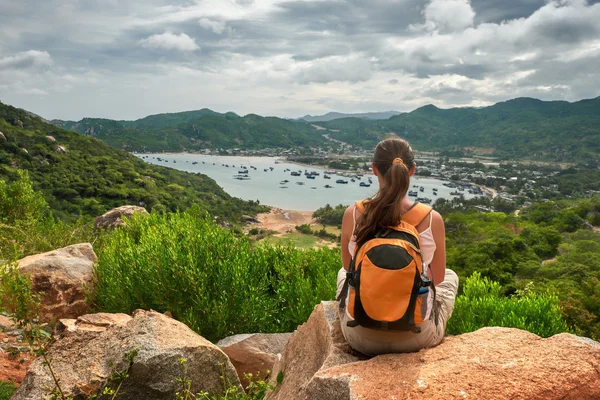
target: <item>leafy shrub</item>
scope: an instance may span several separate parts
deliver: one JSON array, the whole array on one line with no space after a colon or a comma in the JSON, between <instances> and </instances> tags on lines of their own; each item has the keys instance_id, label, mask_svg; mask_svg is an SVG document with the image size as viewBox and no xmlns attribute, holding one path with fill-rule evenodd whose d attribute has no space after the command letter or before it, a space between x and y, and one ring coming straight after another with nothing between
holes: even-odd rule
<instances>
[{"instance_id":1,"label":"leafy shrub","mask_svg":"<svg viewBox=\"0 0 600 400\"><path fill-rule=\"evenodd\" d=\"M14 263L0 264L0 310L7 312L19 321L32 321L39 315L40 300L39 296L32 291L30 278L21 274L15 262Z\"/></svg>"},{"instance_id":2,"label":"leafy shrub","mask_svg":"<svg viewBox=\"0 0 600 400\"><path fill-rule=\"evenodd\" d=\"M98 308L104 311L129 313L138 308L172 311L173 316L210 340L216 340L235 333L260 332L290 332L306 320L319 301L333 299L337 272L340 266L339 251L329 249L299 250L291 246L256 245L245 235L238 236L216 224L198 209L191 209L183 213L153 214L147 218L134 217L123 229L116 230L109 236L99 254L96 276L97 281L95 299Z\"/></svg>"},{"instance_id":3,"label":"leafy shrub","mask_svg":"<svg viewBox=\"0 0 600 400\"><path fill-rule=\"evenodd\" d=\"M27 171L18 171L18 179L11 183L0 180L0 259L12 259L16 257L47 251L83 241L93 241L97 234L93 230L91 222L82 219L71 224L55 220L51 213L47 203L39 192L33 190Z\"/></svg>"},{"instance_id":4,"label":"leafy shrub","mask_svg":"<svg viewBox=\"0 0 600 400\"><path fill-rule=\"evenodd\" d=\"M16 386L11 382L0 381L0 400L10 400L10 399L12 395L16 390Z\"/></svg>"},{"instance_id":5,"label":"leafy shrub","mask_svg":"<svg viewBox=\"0 0 600 400\"><path fill-rule=\"evenodd\" d=\"M501 285L484 277L475 272L471 277L466 279L463 289L463 294L457 297L453 314L448 323L447 329L448 333L455 334L471 332L486 326L496 326L517 328L526 330L543 337L548 337L561 332L565 332L569 330L561 314L558 299L555 295L548 293L536 293L529 287L510 297L501 296Z\"/></svg>"},{"instance_id":6,"label":"leafy shrub","mask_svg":"<svg viewBox=\"0 0 600 400\"><path fill-rule=\"evenodd\" d=\"M311 228L309 224L301 224L303 225L296 226L295 229L304 234L311 234L313 233Z\"/></svg>"},{"instance_id":7,"label":"leafy shrub","mask_svg":"<svg viewBox=\"0 0 600 400\"><path fill-rule=\"evenodd\" d=\"M341 204L334 207L332 207L328 204L323 207L318 209L313 213L313 217L323 224L334 225L336 226L342 223L344 213L347 207Z\"/></svg>"}]
</instances>

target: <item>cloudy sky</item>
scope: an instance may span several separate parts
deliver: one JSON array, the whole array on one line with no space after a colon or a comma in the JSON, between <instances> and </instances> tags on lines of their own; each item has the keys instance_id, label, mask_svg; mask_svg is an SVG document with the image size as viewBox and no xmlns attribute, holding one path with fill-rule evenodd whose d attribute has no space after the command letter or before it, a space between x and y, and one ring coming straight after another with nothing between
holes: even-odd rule
<instances>
[{"instance_id":1,"label":"cloudy sky","mask_svg":"<svg viewBox=\"0 0 600 400\"><path fill-rule=\"evenodd\" d=\"M193 0L1 0L0 5L0 101L36 112L45 118L78 119L87 116L132 120L149 114L207 108L218 111L294 117L331 111L357 112L392 110L409 111L430 102L441 107L486 105L520 96L573 101L600 96L600 0Z\"/></svg>"}]
</instances>

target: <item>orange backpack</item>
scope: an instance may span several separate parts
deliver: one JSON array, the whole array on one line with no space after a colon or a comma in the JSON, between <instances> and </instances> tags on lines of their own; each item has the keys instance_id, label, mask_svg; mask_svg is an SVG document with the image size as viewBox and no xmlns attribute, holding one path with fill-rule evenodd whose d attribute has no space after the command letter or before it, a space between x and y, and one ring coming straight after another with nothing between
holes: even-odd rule
<instances>
[{"instance_id":1,"label":"orange backpack","mask_svg":"<svg viewBox=\"0 0 600 400\"><path fill-rule=\"evenodd\" d=\"M402 217L402 221L396 226L380 231L374 236L358 246L348 269L343 288L338 298L340 305L349 316L347 325L351 327L359 325L365 327L382 330L392 330L420 332L419 326L423 321L427 305L422 303L425 294L429 292L428 288L432 288L435 297L435 289L433 283L424 273L419 234L415 227L431 212L431 207L416 202ZM357 201L357 209L363 211L363 203Z\"/></svg>"}]
</instances>

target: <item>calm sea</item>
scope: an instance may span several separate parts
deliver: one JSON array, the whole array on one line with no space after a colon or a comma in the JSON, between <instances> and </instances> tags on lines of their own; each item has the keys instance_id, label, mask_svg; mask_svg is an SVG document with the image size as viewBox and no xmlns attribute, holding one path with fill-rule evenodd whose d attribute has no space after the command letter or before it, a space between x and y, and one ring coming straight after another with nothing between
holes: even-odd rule
<instances>
[{"instance_id":1,"label":"calm sea","mask_svg":"<svg viewBox=\"0 0 600 400\"><path fill-rule=\"evenodd\" d=\"M348 205L372 195L378 190L378 181L374 175L366 175L353 183L349 178L331 174L331 179L324 179L325 168L309 167L289 163L275 157L216 156L182 153L173 154L135 154L139 157L150 163L169 167L189 172L205 174L213 179L230 195L247 200L259 200L261 204L287 209L312 211L328 204L334 205L341 204ZM445 182L436 179L412 177L410 189L419 191L419 196L430 198L433 202L438 198L452 198L451 192L457 190L441 185ZM236 179L243 166L248 170L248 180ZM313 179L309 179L304 175L305 171L315 171L320 173ZM370 176L372 181L371 187L360 187L360 181L367 183ZM336 184L337 179L346 179L348 184ZM291 176L291 171L300 171L302 176ZM465 197L474 197L465 191ZM437 196L432 192L437 187ZM324 188L328 184L333 188ZM418 190L422 185L423 192ZM282 183L285 179L290 182Z\"/></svg>"}]
</instances>

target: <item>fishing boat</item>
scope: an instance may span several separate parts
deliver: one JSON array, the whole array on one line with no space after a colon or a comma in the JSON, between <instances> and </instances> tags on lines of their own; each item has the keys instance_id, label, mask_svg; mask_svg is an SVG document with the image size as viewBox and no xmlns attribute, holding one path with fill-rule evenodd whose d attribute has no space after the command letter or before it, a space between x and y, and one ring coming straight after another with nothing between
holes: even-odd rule
<instances>
[{"instance_id":1,"label":"fishing boat","mask_svg":"<svg viewBox=\"0 0 600 400\"><path fill-rule=\"evenodd\" d=\"M356 181L353 177L351 180L351 182L355 182Z\"/></svg>"},{"instance_id":2,"label":"fishing boat","mask_svg":"<svg viewBox=\"0 0 600 400\"><path fill-rule=\"evenodd\" d=\"M422 198L421 197L417 198L417 200L418 201L425 204L429 204L433 201L432 200L426 197Z\"/></svg>"},{"instance_id":3,"label":"fishing boat","mask_svg":"<svg viewBox=\"0 0 600 400\"><path fill-rule=\"evenodd\" d=\"M364 182L360 182L359 186L362 187L370 187L370 184Z\"/></svg>"},{"instance_id":4,"label":"fishing boat","mask_svg":"<svg viewBox=\"0 0 600 400\"><path fill-rule=\"evenodd\" d=\"M408 192L408 196L412 197L416 197L418 196L418 192L416 191L411 190L409 191Z\"/></svg>"},{"instance_id":5,"label":"fishing boat","mask_svg":"<svg viewBox=\"0 0 600 400\"><path fill-rule=\"evenodd\" d=\"M422 186L418 188L420 189L419 190L420 192L424 192L424 187Z\"/></svg>"},{"instance_id":6,"label":"fishing boat","mask_svg":"<svg viewBox=\"0 0 600 400\"><path fill-rule=\"evenodd\" d=\"M342 184L347 184L348 182L347 180L339 179L335 181L337 182L335 183Z\"/></svg>"},{"instance_id":7,"label":"fishing boat","mask_svg":"<svg viewBox=\"0 0 600 400\"><path fill-rule=\"evenodd\" d=\"M304 185L304 182L296 182L297 185Z\"/></svg>"},{"instance_id":8,"label":"fishing boat","mask_svg":"<svg viewBox=\"0 0 600 400\"><path fill-rule=\"evenodd\" d=\"M296 171L292 171L291 174L291 176L300 176L301 174L301 173Z\"/></svg>"},{"instance_id":9,"label":"fishing boat","mask_svg":"<svg viewBox=\"0 0 600 400\"><path fill-rule=\"evenodd\" d=\"M240 170L239 169L238 174L247 174L248 172L248 170L246 169L242 170Z\"/></svg>"},{"instance_id":10,"label":"fishing boat","mask_svg":"<svg viewBox=\"0 0 600 400\"><path fill-rule=\"evenodd\" d=\"M284 180L279 183L283 185L289 182L289 180Z\"/></svg>"},{"instance_id":11,"label":"fishing boat","mask_svg":"<svg viewBox=\"0 0 600 400\"><path fill-rule=\"evenodd\" d=\"M328 175L324 175L323 178L326 179L330 179L332 178Z\"/></svg>"},{"instance_id":12,"label":"fishing boat","mask_svg":"<svg viewBox=\"0 0 600 400\"><path fill-rule=\"evenodd\" d=\"M327 184L328 185L326 185L323 187L330 189L328 188L333 188L333 187Z\"/></svg>"},{"instance_id":13,"label":"fishing boat","mask_svg":"<svg viewBox=\"0 0 600 400\"><path fill-rule=\"evenodd\" d=\"M306 178L309 179L313 179L314 181L315 177L314 175L307 175Z\"/></svg>"}]
</instances>

